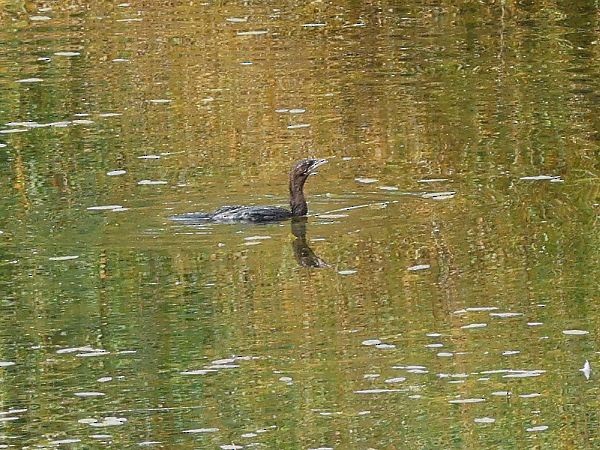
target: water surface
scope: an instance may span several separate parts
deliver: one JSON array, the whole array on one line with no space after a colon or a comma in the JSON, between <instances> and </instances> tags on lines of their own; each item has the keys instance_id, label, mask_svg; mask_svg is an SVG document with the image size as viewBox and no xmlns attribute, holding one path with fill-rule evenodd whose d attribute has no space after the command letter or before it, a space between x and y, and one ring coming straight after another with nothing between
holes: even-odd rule
<instances>
[{"instance_id":1,"label":"water surface","mask_svg":"<svg viewBox=\"0 0 600 450\"><path fill-rule=\"evenodd\" d=\"M140 445L158 448L590 448L598 445L598 300L599 284L598 9L593 2L477 5L467 2L308 3L93 2L86 6L60 1L39 8L28 2L0 1L0 348L0 444L14 447L128 448ZM174 213L213 209L224 204L286 204L287 172L293 161L311 155L331 160L307 184L311 215L305 224L183 226L167 220Z\"/></svg>"}]
</instances>

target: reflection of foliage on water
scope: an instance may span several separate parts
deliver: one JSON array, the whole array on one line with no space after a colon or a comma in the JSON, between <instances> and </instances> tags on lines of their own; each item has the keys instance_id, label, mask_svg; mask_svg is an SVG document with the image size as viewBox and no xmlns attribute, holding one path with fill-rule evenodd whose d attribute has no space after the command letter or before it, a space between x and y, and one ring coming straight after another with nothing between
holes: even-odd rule
<instances>
[{"instance_id":1,"label":"reflection of foliage on water","mask_svg":"<svg viewBox=\"0 0 600 450\"><path fill-rule=\"evenodd\" d=\"M552 2L529 6L514 2L440 2L435 6L391 2L283 4L276 18L270 5L254 5L248 22L229 22L225 19L249 15L240 5L174 6L157 2L138 8L114 8L111 1L81 5L76 2L53 2L52 20L0 29L0 124L22 121L71 123L0 136L0 230L3 307L1 357L33 370L6 370L3 394L7 406L32 400L41 410L32 414L56 431L79 419L80 407L92 414L114 407L93 399L87 404L63 394L78 389L94 390L98 374L123 374L125 383L107 388L116 409L203 405L202 412L139 415L136 424L168 442L194 419L228 431L275 421L286 431L266 438L273 448L313 446L318 439L345 448L394 445L401 441L426 447L477 446L473 410L447 407L449 394L485 395L490 391L470 376L457 392L432 379L435 372L470 373L511 364L499 354L511 345L527 353L519 363L532 368L565 367L591 344L537 340L588 319L591 333L598 315L593 297L598 288L598 121L594 80L598 79L596 8ZM255 230L226 226L177 234L163 222L172 207L182 211L198 204L208 208L242 200L286 203L285 177L290 161L309 153L335 157L310 188L315 212L374 200L400 199L382 210L364 208L332 221L310 218L311 247L333 270L306 270L298 267L288 226ZM374 370L393 378L392 364L428 364L432 376L410 384L427 401L410 403L405 396L367 399L352 392L365 387L364 374ZM566 372L552 371L533 381L523 381L519 392L540 391L546 396L538 409L557 423L547 434L558 440L559 419L549 412L559 407L578 414L595 402L555 388L573 384ZM485 331L461 332L465 320L455 310L490 304L547 323L539 337L518 321L504 326L486 316L472 319L490 322ZM354 185L353 178L368 175L406 191L456 190L455 198L440 201L383 193ZM193 379L178 373L235 353L262 358L239 364L241 369ZM510 432L530 415L506 402L493 411L506 419L490 434L515 447L526 438ZM111 351L137 349L134 357L103 356L92 361L56 356L56 348L86 344ZM429 331L442 331L449 350L472 352L444 363L424 347ZM384 336L398 346L395 352L363 350L361 340ZM3 23L26 15L21 2L0 2ZM587 424L577 422L565 437L584 447ZM239 235L265 232L273 238L247 248ZM133 208L119 213L86 211L89 205L118 204ZM523 175L560 175L565 183L519 180ZM115 442L131 444L131 429L114 431ZM355 413L371 407L377 419L362 423ZM79 259L52 263L47 257L76 253ZM422 178L448 178L450 182L430 185L415 183ZM137 185L143 179L168 181L167 187ZM76 125L77 113L89 113L93 123ZM237 36L237 31L268 30L267 35ZM407 267L430 263L431 269L412 273ZM42 433L33 423L27 428L32 441ZM508 387L496 377L490 383L496 391ZM121 177L106 176L114 168L128 171ZM80 56L55 56L60 51L81 52ZM35 76L41 83L14 83ZM322 22L328 26L309 28L301 25ZM287 126L307 123L310 127L293 130ZM278 382L285 374L294 384Z\"/></svg>"}]
</instances>

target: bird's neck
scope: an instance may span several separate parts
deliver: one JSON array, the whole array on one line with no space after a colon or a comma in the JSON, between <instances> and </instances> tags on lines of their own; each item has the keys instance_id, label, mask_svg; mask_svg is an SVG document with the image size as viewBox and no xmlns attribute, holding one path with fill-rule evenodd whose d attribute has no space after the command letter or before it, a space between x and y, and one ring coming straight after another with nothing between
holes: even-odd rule
<instances>
[{"instance_id":1,"label":"bird's neck","mask_svg":"<svg viewBox=\"0 0 600 450\"><path fill-rule=\"evenodd\" d=\"M293 216L303 216L307 214L308 210L307 204L304 196L303 189L306 179L296 179L290 178L289 188L290 194L290 208Z\"/></svg>"}]
</instances>

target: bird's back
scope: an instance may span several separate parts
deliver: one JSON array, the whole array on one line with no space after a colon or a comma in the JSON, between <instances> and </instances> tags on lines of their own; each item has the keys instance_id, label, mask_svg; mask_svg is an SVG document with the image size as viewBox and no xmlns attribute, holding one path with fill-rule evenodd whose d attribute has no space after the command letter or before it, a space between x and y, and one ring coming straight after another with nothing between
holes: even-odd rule
<instances>
[{"instance_id":1,"label":"bird's back","mask_svg":"<svg viewBox=\"0 0 600 450\"><path fill-rule=\"evenodd\" d=\"M191 225L209 222L219 222L223 223L238 222L248 222L259 223L279 221L288 219L292 217L292 213L287 209L275 206L251 206L232 205L220 207L213 213L199 212L182 214L173 216L169 219Z\"/></svg>"},{"instance_id":2,"label":"bird's back","mask_svg":"<svg viewBox=\"0 0 600 450\"><path fill-rule=\"evenodd\" d=\"M223 207L216 211L212 217L212 220L218 222L236 222L240 221L245 222L269 222L283 220L292 217L292 213L288 210L284 208L275 206L239 206L235 207Z\"/></svg>"}]
</instances>

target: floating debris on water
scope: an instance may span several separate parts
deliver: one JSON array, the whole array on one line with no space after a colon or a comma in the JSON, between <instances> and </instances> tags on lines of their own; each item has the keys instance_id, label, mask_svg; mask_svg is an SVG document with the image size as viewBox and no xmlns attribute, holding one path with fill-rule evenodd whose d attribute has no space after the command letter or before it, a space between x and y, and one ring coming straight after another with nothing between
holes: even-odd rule
<instances>
[{"instance_id":1,"label":"floating debris on water","mask_svg":"<svg viewBox=\"0 0 600 450\"><path fill-rule=\"evenodd\" d=\"M151 155L144 155L138 156L138 159L159 159L162 157L159 155L149 154Z\"/></svg>"},{"instance_id":2,"label":"floating debris on water","mask_svg":"<svg viewBox=\"0 0 600 450\"><path fill-rule=\"evenodd\" d=\"M351 275L357 273L357 270L347 269L349 270L344 270L338 271L338 274L343 275Z\"/></svg>"},{"instance_id":3,"label":"floating debris on water","mask_svg":"<svg viewBox=\"0 0 600 450\"><path fill-rule=\"evenodd\" d=\"M121 205L101 205L97 206L92 206L87 208L87 210L94 211L116 211L127 210Z\"/></svg>"},{"instance_id":4,"label":"floating debris on water","mask_svg":"<svg viewBox=\"0 0 600 450\"><path fill-rule=\"evenodd\" d=\"M126 418L122 417L109 416L98 420L94 418L86 418L78 420L78 423L85 424L89 425L93 427L103 427L116 426L123 425L127 420Z\"/></svg>"},{"instance_id":5,"label":"floating debris on water","mask_svg":"<svg viewBox=\"0 0 600 450\"><path fill-rule=\"evenodd\" d=\"M589 331L582 330L576 329L572 329L570 330L564 330L561 332L565 335L577 335L575 336L585 335L589 334Z\"/></svg>"},{"instance_id":6,"label":"floating debris on water","mask_svg":"<svg viewBox=\"0 0 600 450\"><path fill-rule=\"evenodd\" d=\"M388 389L378 388L380 389L375 389L357 390L353 392L356 394L372 394L391 393L404 392L404 390L400 389Z\"/></svg>"},{"instance_id":7,"label":"floating debris on water","mask_svg":"<svg viewBox=\"0 0 600 450\"><path fill-rule=\"evenodd\" d=\"M307 28L312 28L325 27L326 25L326 23L306 23L302 25L302 27Z\"/></svg>"},{"instance_id":8,"label":"floating debris on water","mask_svg":"<svg viewBox=\"0 0 600 450\"><path fill-rule=\"evenodd\" d=\"M398 187L394 186L379 186L378 189L388 191L398 191L399 189Z\"/></svg>"},{"instance_id":9,"label":"floating debris on water","mask_svg":"<svg viewBox=\"0 0 600 450\"><path fill-rule=\"evenodd\" d=\"M220 448L223 450L236 450L243 449L244 447L240 445L232 444L223 444L225 445L220 445Z\"/></svg>"},{"instance_id":10,"label":"floating debris on water","mask_svg":"<svg viewBox=\"0 0 600 450\"><path fill-rule=\"evenodd\" d=\"M539 425L541 426L536 426L529 428L526 429L527 432L538 432L547 430L549 427L545 425Z\"/></svg>"},{"instance_id":11,"label":"floating debris on water","mask_svg":"<svg viewBox=\"0 0 600 450\"><path fill-rule=\"evenodd\" d=\"M468 404L485 402L486 400L483 398L466 398L464 399L459 399L449 400L448 403L455 404Z\"/></svg>"},{"instance_id":12,"label":"floating debris on water","mask_svg":"<svg viewBox=\"0 0 600 450\"><path fill-rule=\"evenodd\" d=\"M141 18L125 18L123 19L117 19L116 22L126 23L141 22L144 20Z\"/></svg>"},{"instance_id":13,"label":"floating debris on water","mask_svg":"<svg viewBox=\"0 0 600 450\"><path fill-rule=\"evenodd\" d=\"M0 134L10 134L26 132L29 130L27 129L6 129L4 130L0 130Z\"/></svg>"},{"instance_id":14,"label":"floating debris on water","mask_svg":"<svg viewBox=\"0 0 600 450\"><path fill-rule=\"evenodd\" d=\"M514 350L509 350L507 351L503 351L502 354L504 356L510 356L515 355L521 353L520 351Z\"/></svg>"},{"instance_id":15,"label":"floating debris on water","mask_svg":"<svg viewBox=\"0 0 600 450\"><path fill-rule=\"evenodd\" d=\"M301 114L306 112L306 109L302 108L292 108L287 111L291 114Z\"/></svg>"},{"instance_id":16,"label":"floating debris on water","mask_svg":"<svg viewBox=\"0 0 600 450\"><path fill-rule=\"evenodd\" d=\"M106 395L105 393L92 391L90 392L75 392L74 395L81 398L96 397L102 397Z\"/></svg>"},{"instance_id":17,"label":"floating debris on water","mask_svg":"<svg viewBox=\"0 0 600 450\"><path fill-rule=\"evenodd\" d=\"M493 396L499 396L506 397L511 395L511 392L509 391L495 391L490 394Z\"/></svg>"},{"instance_id":18,"label":"floating debris on water","mask_svg":"<svg viewBox=\"0 0 600 450\"><path fill-rule=\"evenodd\" d=\"M579 369L583 374L585 376L586 380L589 380L591 373L591 366L588 360L586 360L584 364L583 368Z\"/></svg>"},{"instance_id":19,"label":"floating debris on water","mask_svg":"<svg viewBox=\"0 0 600 450\"><path fill-rule=\"evenodd\" d=\"M95 349L89 346L84 346L80 347L73 347L63 348L56 351L57 354L66 354L82 352L105 352L105 350L103 349Z\"/></svg>"},{"instance_id":20,"label":"floating debris on water","mask_svg":"<svg viewBox=\"0 0 600 450\"><path fill-rule=\"evenodd\" d=\"M435 178L433 179L423 179L416 181L419 183L427 183L444 182L450 180L446 178Z\"/></svg>"},{"instance_id":21,"label":"floating debris on water","mask_svg":"<svg viewBox=\"0 0 600 450\"><path fill-rule=\"evenodd\" d=\"M74 356L79 357L90 357L105 356L110 354L110 352L109 351L99 350L101 351L87 352L82 353L78 353Z\"/></svg>"},{"instance_id":22,"label":"floating debris on water","mask_svg":"<svg viewBox=\"0 0 600 450\"><path fill-rule=\"evenodd\" d=\"M186 375L205 375L211 373L215 373L219 371L215 369L200 369L198 370L183 371L179 374Z\"/></svg>"},{"instance_id":23,"label":"floating debris on water","mask_svg":"<svg viewBox=\"0 0 600 450\"><path fill-rule=\"evenodd\" d=\"M431 266L428 264L421 264L417 265L411 266L406 269L409 271L418 271L430 269Z\"/></svg>"},{"instance_id":24,"label":"floating debris on water","mask_svg":"<svg viewBox=\"0 0 600 450\"><path fill-rule=\"evenodd\" d=\"M528 176L520 177L520 180L527 181L552 181L554 180L559 181L563 181L560 176L539 175L535 176Z\"/></svg>"},{"instance_id":25,"label":"floating debris on water","mask_svg":"<svg viewBox=\"0 0 600 450\"><path fill-rule=\"evenodd\" d=\"M113 380L113 377L107 376L105 377L101 377L96 380L98 382L102 383L109 382Z\"/></svg>"},{"instance_id":26,"label":"floating debris on water","mask_svg":"<svg viewBox=\"0 0 600 450\"><path fill-rule=\"evenodd\" d=\"M213 373L217 373L219 370L228 369L236 369L240 367L238 364L232 364L236 361L246 361L256 359L259 357L247 356L234 356L236 357L219 359L214 361L210 364L201 369L195 370L188 370L180 372L181 375L205 375Z\"/></svg>"},{"instance_id":27,"label":"floating debris on water","mask_svg":"<svg viewBox=\"0 0 600 450\"><path fill-rule=\"evenodd\" d=\"M55 52L54 55L57 56L71 57L80 56L81 54L80 52L72 51L58 51L60 52Z\"/></svg>"},{"instance_id":28,"label":"floating debris on water","mask_svg":"<svg viewBox=\"0 0 600 450\"><path fill-rule=\"evenodd\" d=\"M439 357L453 357L454 355L454 353L450 352L438 352L437 355Z\"/></svg>"},{"instance_id":29,"label":"floating debris on water","mask_svg":"<svg viewBox=\"0 0 600 450\"><path fill-rule=\"evenodd\" d=\"M455 191L447 191L443 192L435 192L422 194L421 197L423 198L435 200L441 200L450 199L454 197L455 197L456 193Z\"/></svg>"},{"instance_id":30,"label":"floating debris on water","mask_svg":"<svg viewBox=\"0 0 600 450\"><path fill-rule=\"evenodd\" d=\"M365 340L360 344L367 346L373 346L378 345L382 343L382 341L378 339L367 339L369 340Z\"/></svg>"},{"instance_id":31,"label":"floating debris on water","mask_svg":"<svg viewBox=\"0 0 600 450\"><path fill-rule=\"evenodd\" d=\"M519 397L524 399L540 397L543 394L539 393L532 393L530 394L520 394Z\"/></svg>"},{"instance_id":32,"label":"floating debris on water","mask_svg":"<svg viewBox=\"0 0 600 450\"><path fill-rule=\"evenodd\" d=\"M47 21L51 20L51 17L42 15L33 15L35 16L31 16L28 18L32 21Z\"/></svg>"},{"instance_id":33,"label":"floating debris on water","mask_svg":"<svg viewBox=\"0 0 600 450\"><path fill-rule=\"evenodd\" d=\"M46 125L56 128L64 128L70 125L71 123L71 121L63 120L65 121L61 121L53 122Z\"/></svg>"},{"instance_id":34,"label":"floating debris on water","mask_svg":"<svg viewBox=\"0 0 600 450\"><path fill-rule=\"evenodd\" d=\"M235 358L225 358L221 359L218 359L211 362L211 364L216 365L231 364L235 362Z\"/></svg>"},{"instance_id":35,"label":"floating debris on water","mask_svg":"<svg viewBox=\"0 0 600 450\"><path fill-rule=\"evenodd\" d=\"M111 176L117 176L126 174L128 172L125 170L114 170L107 172L106 175Z\"/></svg>"},{"instance_id":36,"label":"floating debris on water","mask_svg":"<svg viewBox=\"0 0 600 450\"><path fill-rule=\"evenodd\" d=\"M397 347L393 344L383 343L380 343L375 345L375 347L379 349L393 349Z\"/></svg>"},{"instance_id":37,"label":"floating debris on water","mask_svg":"<svg viewBox=\"0 0 600 450\"><path fill-rule=\"evenodd\" d=\"M524 313L507 312L505 313L489 313L490 317L504 318L508 318L522 316L523 314Z\"/></svg>"},{"instance_id":38,"label":"floating debris on water","mask_svg":"<svg viewBox=\"0 0 600 450\"><path fill-rule=\"evenodd\" d=\"M172 102L172 100L170 99L151 99L147 100L147 103L154 104L168 104Z\"/></svg>"},{"instance_id":39,"label":"floating debris on water","mask_svg":"<svg viewBox=\"0 0 600 450\"><path fill-rule=\"evenodd\" d=\"M93 434L89 437L93 439L104 440L110 440L112 439L112 435L104 434Z\"/></svg>"},{"instance_id":40,"label":"floating debris on water","mask_svg":"<svg viewBox=\"0 0 600 450\"><path fill-rule=\"evenodd\" d=\"M76 443L81 442L81 439L73 438L65 438L67 439L56 440L48 442L52 445L59 445Z\"/></svg>"},{"instance_id":41,"label":"floating debris on water","mask_svg":"<svg viewBox=\"0 0 600 450\"><path fill-rule=\"evenodd\" d=\"M77 255L67 255L65 256L59 256L49 257L48 259L51 261L64 261L77 259L80 257Z\"/></svg>"},{"instance_id":42,"label":"floating debris on water","mask_svg":"<svg viewBox=\"0 0 600 450\"><path fill-rule=\"evenodd\" d=\"M344 218L348 217L348 214L319 214L317 215L319 218L328 219L337 219Z\"/></svg>"},{"instance_id":43,"label":"floating debris on water","mask_svg":"<svg viewBox=\"0 0 600 450\"><path fill-rule=\"evenodd\" d=\"M503 378L520 378L537 377L541 375L547 371L543 370L507 370L508 373L505 375L503 375Z\"/></svg>"},{"instance_id":44,"label":"floating debris on water","mask_svg":"<svg viewBox=\"0 0 600 450\"><path fill-rule=\"evenodd\" d=\"M20 417L14 416L6 416L4 417L0 417L0 423L4 422L8 422L18 420L20 419ZM1 446L0 448L2 448Z\"/></svg>"},{"instance_id":45,"label":"floating debris on water","mask_svg":"<svg viewBox=\"0 0 600 450\"><path fill-rule=\"evenodd\" d=\"M405 366L395 365L397 366L392 366L393 369L397 369L414 370L419 370L426 369L426 366L416 365L409 365Z\"/></svg>"},{"instance_id":46,"label":"floating debris on water","mask_svg":"<svg viewBox=\"0 0 600 450\"><path fill-rule=\"evenodd\" d=\"M169 183L167 181L159 180L153 180L146 179L138 181L137 185L165 185Z\"/></svg>"},{"instance_id":47,"label":"floating debris on water","mask_svg":"<svg viewBox=\"0 0 600 450\"><path fill-rule=\"evenodd\" d=\"M40 78L26 78L24 79L16 80L17 83L26 83L24 84L31 83L36 83L43 82L44 80Z\"/></svg>"},{"instance_id":48,"label":"floating debris on water","mask_svg":"<svg viewBox=\"0 0 600 450\"><path fill-rule=\"evenodd\" d=\"M465 308L465 311L470 312L481 312L497 310L500 308L494 306L490 306L488 307L469 307Z\"/></svg>"},{"instance_id":49,"label":"floating debris on water","mask_svg":"<svg viewBox=\"0 0 600 450\"><path fill-rule=\"evenodd\" d=\"M247 22L248 18L249 17L229 17L225 19L227 22L234 23L242 23Z\"/></svg>"},{"instance_id":50,"label":"floating debris on water","mask_svg":"<svg viewBox=\"0 0 600 450\"><path fill-rule=\"evenodd\" d=\"M14 127L15 127L38 128L47 127L51 124L41 124L37 122L33 121L26 121L24 122L12 122L6 123L7 126Z\"/></svg>"},{"instance_id":51,"label":"floating debris on water","mask_svg":"<svg viewBox=\"0 0 600 450\"><path fill-rule=\"evenodd\" d=\"M462 329L471 329L482 328L487 327L487 323L474 323L466 325L459 327Z\"/></svg>"},{"instance_id":52,"label":"floating debris on water","mask_svg":"<svg viewBox=\"0 0 600 450\"><path fill-rule=\"evenodd\" d=\"M456 373L452 374L444 373L439 373L436 375L440 378L468 378L469 375L465 373Z\"/></svg>"},{"instance_id":53,"label":"floating debris on water","mask_svg":"<svg viewBox=\"0 0 600 450\"><path fill-rule=\"evenodd\" d=\"M245 237L244 240L247 241L252 241L267 240L272 238L272 236L260 235L255 235L257 236L253 236Z\"/></svg>"},{"instance_id":54,"label":"floating debris on water","mask_svg":"<svg viewBox=\"0 0 600 450\"><path fill-rule=\"evenodd\" d=\"M249 31L239 31L235 34L238 36L255 36L268 34L269 31L267 30L253 30Z\"/></svg>"},{"instance_id":55,"label":"floating debris on water","mask_svg":"<svg viewBox=\"0 0 600 450\"><path fill-rule=\"evenodd\" d=\"M197 433L214 433L219 431L219 428L213 428L215 427L211 428L201 428L185 430L181 431L184 433L196 434Z\"/></svg>"},{"instance_id":56,"label":"floating debris on water","mask_svg":"<svg viewBox=\"0 0 600 450\"><path fill-rule=\"evenodd\" d=\"M390 383L389 384L393 383L397 383L404 382L406 379L406 377L392 377L394 378L390 378L383 381L386 383Z\"/></svg>"},{"instance_id":57,"label":"floating debris on water","mask_svg":"<svg viewBox=\"0 0 600 450\"><path fill-rule=\"evenodd\" d=\"M527 325L530 326L539 326L543 325L543 322L527 322Z\"/></svg>"},{"instance_id":58,"label":"floating debris on water","mask_svg":"<svg viewBox=\"0 0 600 450\"><path fill-rule=\"evenodd\" d=\"M0 367L7 367L15 365L17 363L10 361L0 361Z\"/></svg>"},{"instance_id":59,"label":"floating debris on water","mask_svg":"<svg viewBox=\"0 0 600 450\"><path fill-rule=\"evenodd\" d=\"M10 408L9 410L4 412L0 412L0 415L13 414L19 414L28 411L28 409L26 408Z\"/></svg>"},{"instance_id":60,"label":"floating debris on water","mask_svg":"<svg viewBox=\"0 0 600 450\"><path fill-rule=\"evenodd\" d=\"M365 379L375 379L380 377L380 374L374 373L370 373L368 374L364 374L363 377Z\"/></svg>"},{"instance_id":61,"label":"floating debris on water","mask_svg":"<svg viewBox=\"0 0 600 450\"><path fill-rule=\"evenodd\" d=\"M359 178L355 178L355 181L362 184L372 184L378 182L378 179L373 178L361 177L357 177Z\"/></svg>"},{"instance_id":62,"label":"floating debris on water","mask_svg":"<svg viewBox=\"0 0 600 450\"><path fill-rule=\"evenodd\" d=\"M306 128L310 127L310 124L304 123L300 123L302 124L294 124L287 126L287 129L297 129Z\"/></svg>"},{"instance_id":63,"label":"floating debris on water","mask_svg":"<svg viewBox=\"0 0 600 450\"><path fill-rule=\"evenodd\" d=\"M475 418L474 421L476 423L484 424L488 424L495 423L496 419L489 417L482 417L480 418Z\"/></svg>"},{"instance_id":64,"label":"floating debris on water","mask_svg":"<svg viewBox=\"0 0 600 450\"><path fill-rule=\"evenodd\" d=\"M207 366L206 369L211 370L228 369L232 369L239 368L240 366L236 364L212 364L214 365Z\"/></svg>"}]
</instances>

